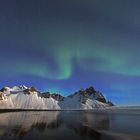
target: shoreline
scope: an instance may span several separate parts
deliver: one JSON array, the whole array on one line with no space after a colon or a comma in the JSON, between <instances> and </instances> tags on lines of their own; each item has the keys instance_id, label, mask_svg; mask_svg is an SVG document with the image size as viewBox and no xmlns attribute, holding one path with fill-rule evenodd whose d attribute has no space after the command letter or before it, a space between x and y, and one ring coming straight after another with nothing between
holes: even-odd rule
<instances>
[{"instance_id":1,"label":"shoreline","mask_svg":"<svg viewBox=\"0 0 140 140\"><path fill-rule=\"evenodd\" d=\"M44 111L61 111L59 112L63 111L61 112L66 111L78 111L83 112L81 111L86 111L90 112L89 111L101 113L106 113L104 112L113 113L133 113L139 111L140 111L140 107L135 108L127 107L129 108L117 107L109 107L111 108L107 108L101 109L103 108L99 109L100 108L96 109L98 108L92 109L28 109L14 108L16 109L12 108L0 108L0 113L9 112L15 112L30 111L34 111L36 112L39 111L37 112L41 111L39 112Z\"/></svg>"}]
</instances>

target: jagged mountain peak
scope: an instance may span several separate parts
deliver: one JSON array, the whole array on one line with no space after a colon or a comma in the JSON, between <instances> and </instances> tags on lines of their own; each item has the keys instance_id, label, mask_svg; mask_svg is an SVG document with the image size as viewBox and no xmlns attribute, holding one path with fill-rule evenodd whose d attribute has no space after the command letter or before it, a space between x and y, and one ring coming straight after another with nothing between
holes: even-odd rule
<instances>
[{"instance_id":1,"label":"jagged mountain peak","mask_svg":"<svg viewBox=\"0 0 140 140\"><path fill-rule=\"evenodd\" d=\"M101 92L95 90L95 87L94 89L91 85L89 88L85 88L87 89L82 88L78 91L73 94L68 96L69 97L74 98L72 97L79 96L83 98L85 98L86 101L86 97L88 100L88 98L97 100L101 102L106 103L106 99L105 98Z\"/></svg>"},{"instance_id":2,"label":"jagged mountain peak","mask_svg":"<svg viewBox=\"0 0 140 140\"><path fill-rule=\"evenodd\" d=\"M13 91L15 88L15 90L19 90L17 89L22 90L29 88L28 87L24 85L18 85L20 86L16 86L12 87Z\"/></svg>"},{"instance_id":3,"label":"jagged mountain peak","mask_svg":"<svg viewBox=\"0 0 140 140\"><path fill-rule=\"evenodd\" d=\"M60 94L47 92L44 92L40 94L41 97L48 98L52 97L54 99L58 101L63 101L65 97Z\"/></svg>"},{"instance_id":4,"label":"jagged mountain peak","mask_svg":"<svg viewBox=\"0 0 140 140\"><path fill-rule=\"evenodd\" d=\"M45 92L41 93L41 92L36 89L38 88L32 87L28 87L21 85L23 86L15 86L11 88L7 87L3 87L0 91L0 108L9 108L36 109L86 109L105 108L113 105L111 101L107 102L105 98L101 92L97 91L92 87L87 88L85 89L81 89L73 94L67 97L63 97L61 94L55 93Z\"/></svg>"}]
</instances>

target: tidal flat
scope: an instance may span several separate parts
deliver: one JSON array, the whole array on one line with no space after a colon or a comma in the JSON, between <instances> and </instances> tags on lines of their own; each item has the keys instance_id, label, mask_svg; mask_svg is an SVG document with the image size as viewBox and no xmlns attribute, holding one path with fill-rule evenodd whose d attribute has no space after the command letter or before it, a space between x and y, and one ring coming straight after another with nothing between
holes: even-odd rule
<instances>
[{"instance_id":1,"label":"tidal flat","mask_svg":"<svg viewBox=\"0 0 140 140\"><path fill-rule=\"evenodd\" d=\"M118 110L94 111L90 110L78 111L20 111L12 112L14 111L8 112L0 112L0 140L6 139L7 140L28 140L32 139L37 140L53 140L64 139L69 140L73 139L82 140L134 140L140 140L140 109L135 110L117 109Z\"/></svg>"}]
</instances>

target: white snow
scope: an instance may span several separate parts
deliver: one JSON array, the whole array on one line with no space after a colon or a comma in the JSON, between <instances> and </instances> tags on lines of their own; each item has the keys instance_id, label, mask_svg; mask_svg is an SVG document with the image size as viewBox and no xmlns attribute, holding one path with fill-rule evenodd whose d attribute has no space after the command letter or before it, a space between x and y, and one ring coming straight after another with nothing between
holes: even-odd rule
<instances>
[{"instance_id":1,"label":"white snow","mask_svg":"<svg viewBox=\"0 0 140 140\"><path fill-rule=\"evenodd\" d=\"M85 103L82 103L83 99L83 97L78 94L79 95L72 96L74 97L70 97L64 98L66 99L62 102L59 102L59 104L62 110L63 109L100 109L108 107L108 105L104 103L100 102L96 100L95 101L95 97L88 97L88 98Z\"/></svg>"},{"instance_id":2,"label":"white snow","mask_svg":"<svg viewBox=\"0 0 140 140\"><path fill-rule=\"evenodd\" d=\"M16 86L12 88L6 87L6 90L2 93L4 93L2 100L0 100L0 109L46 109L51 110L68 109L77 109L75 110L82 109L100 109L104 108L109 107L109 105L98 101L96 100L97 96L101 96L99 95L93 96L93 95L86 97L86 100L82 95L78 94L74 95L70 97L66 97L64 100L59 102L51 97L47 98L44 98L40 97L38 92L36 91L32 91L29 95L24 93L24 89L28 89L27 88L26 86ZM4 97L6 96L7 98Z\"/></svg>"}]
</instances>

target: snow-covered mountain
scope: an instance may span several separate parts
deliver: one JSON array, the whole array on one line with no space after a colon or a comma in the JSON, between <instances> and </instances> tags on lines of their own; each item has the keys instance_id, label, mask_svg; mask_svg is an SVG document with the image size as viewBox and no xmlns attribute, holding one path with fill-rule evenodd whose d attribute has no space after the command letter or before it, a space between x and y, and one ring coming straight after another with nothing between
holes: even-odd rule
<instances>
[{"instance_id":1,"label":"snow-covered mountain","mask_svg":"<svg viewBox=\"0 0 140 140\"><path fill-rule=\"evenodd\" d=\"M58 94L52 94L48 92L41 93L34 87L19 86L15 86L11 88L7 87L5 87L0 90L0 109L41 109L50 110L69 109L97 109L106 108L113 105L111 102L107 102L105 98L101 93L97 91L92 87L87 88L86 90L82 89L67 97L63 97L62 95Z\"/></svg>"}]
</instances>

